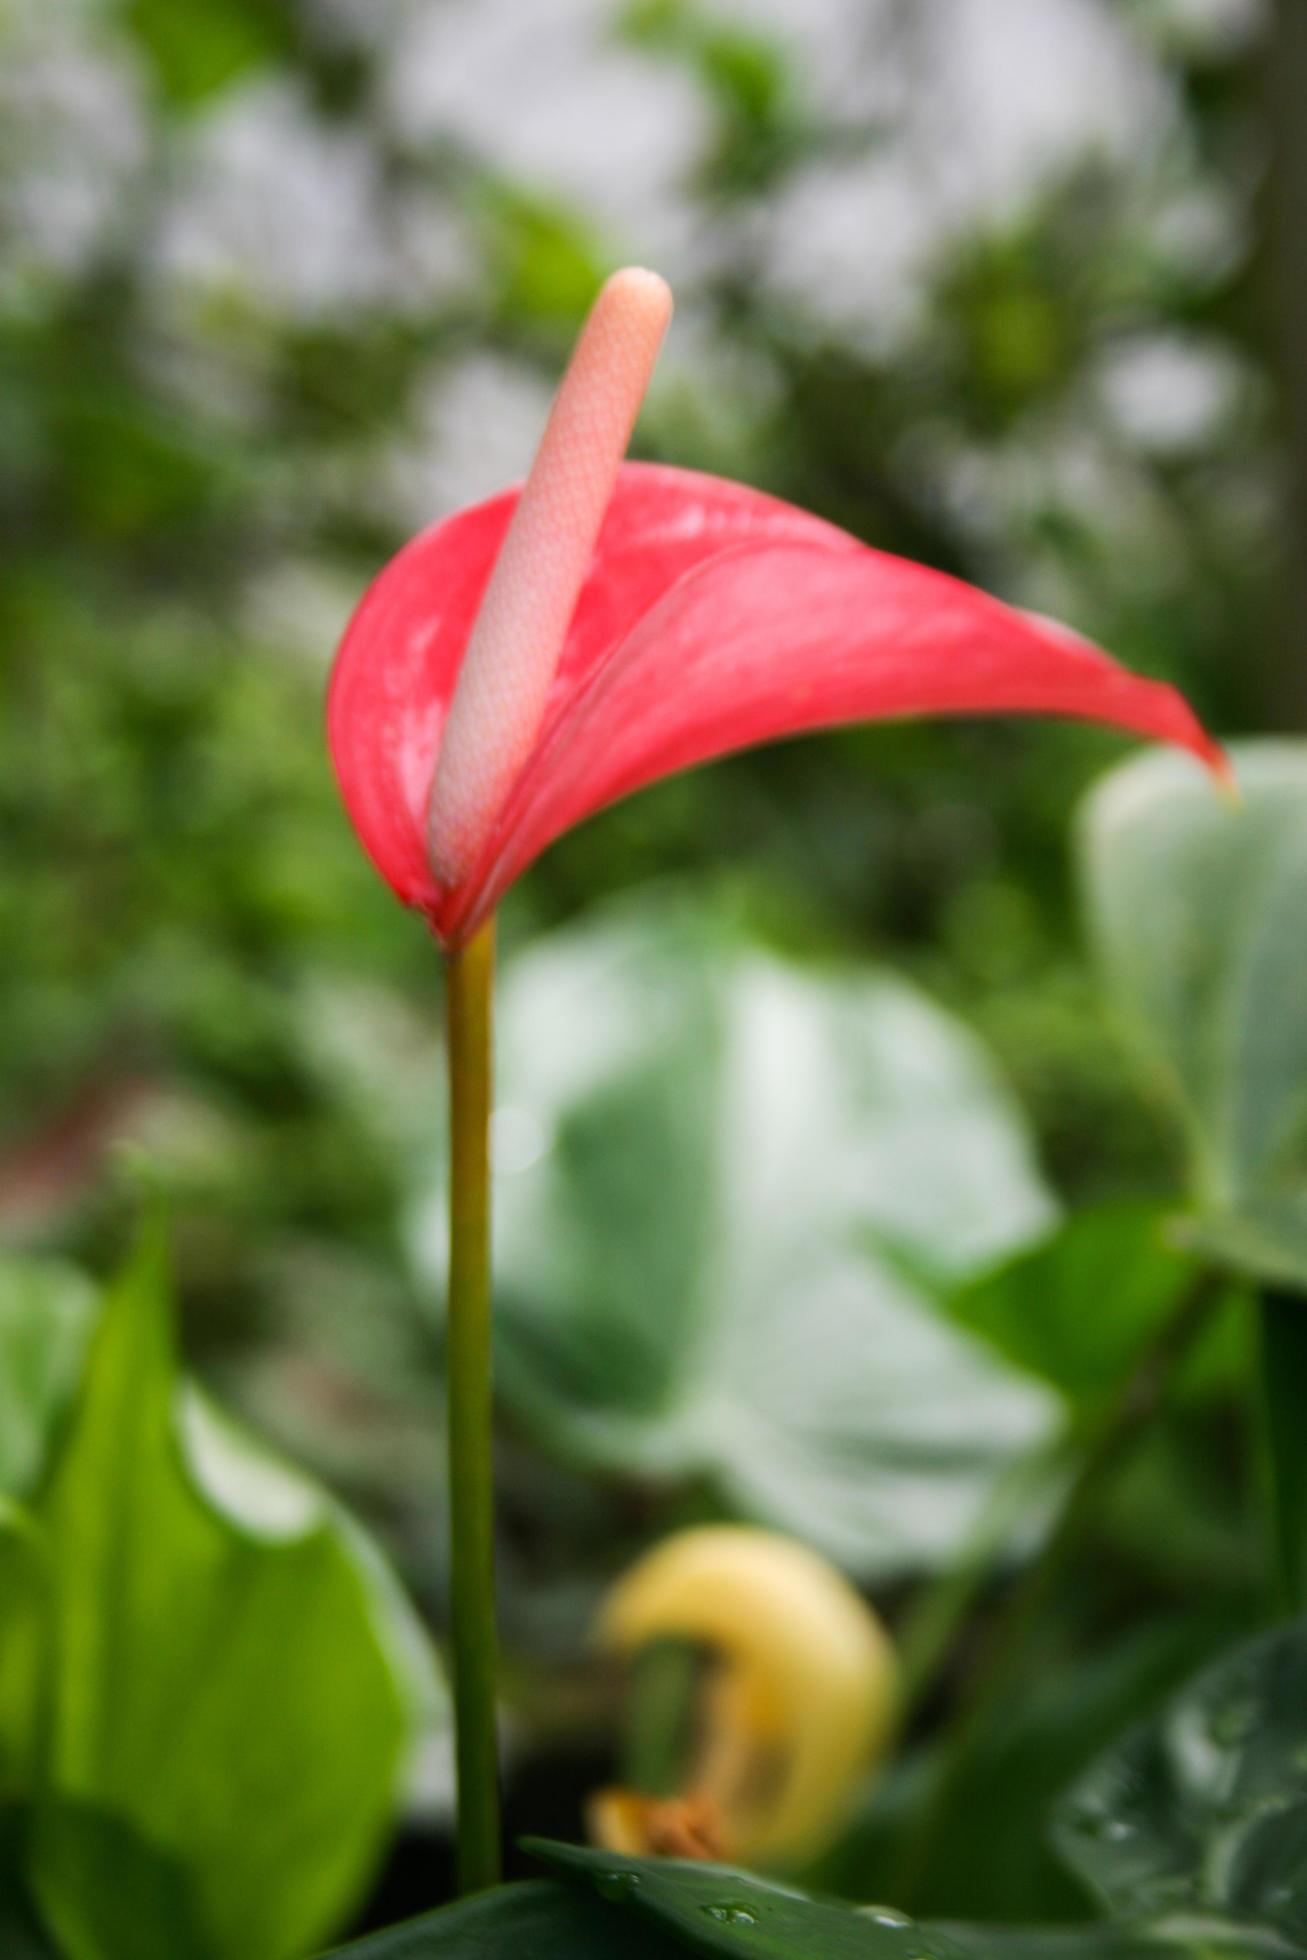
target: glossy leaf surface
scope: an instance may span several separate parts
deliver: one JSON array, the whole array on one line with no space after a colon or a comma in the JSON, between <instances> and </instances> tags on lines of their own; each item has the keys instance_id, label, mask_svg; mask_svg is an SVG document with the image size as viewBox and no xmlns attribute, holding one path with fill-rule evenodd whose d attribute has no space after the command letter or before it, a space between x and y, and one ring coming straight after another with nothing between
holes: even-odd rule
<instances>
[{"instance_id":1,"label":"glossy leaf surface","mask_svg":"<svg viewBox=\"0 0 1307 1960\"><path fill-rule=\"evenodd\" d=\"M1131 1733L1091 1771L1062 1808L1058 1836L1064 1853L1114 1912L1136 1920L1205 1915L1241 1921L1287 1942L1295 1952L1307 1948L1307 1630L1300 1623L1256 1640L1226 1657L1175 1696L1159 1718Z\"/></svg>"},{"instance_id":2,"label":"glossy leaf surface","mask_svg":"<svg viewBox=\"0 0 1307 1960\"><path fill-rule=\"evenodd\" d=\"M1293 1954L1297 1949L1267 1946L1241 1928L1211 1924L1204 1931L1154 1933L1108 1928L1015 1931L920 1924L891 1907L859 1906L818 1899L727 1869L665 1861L638 1861L561 1846L536 1846L539 1855L562 1872L586 1879L606 1897L672 1931L689 1951L718 1955L763 1956L770 1960L924 1960L1166 1960L1250 1960L1258 1954Z\"/></svg>"}]
</instances>

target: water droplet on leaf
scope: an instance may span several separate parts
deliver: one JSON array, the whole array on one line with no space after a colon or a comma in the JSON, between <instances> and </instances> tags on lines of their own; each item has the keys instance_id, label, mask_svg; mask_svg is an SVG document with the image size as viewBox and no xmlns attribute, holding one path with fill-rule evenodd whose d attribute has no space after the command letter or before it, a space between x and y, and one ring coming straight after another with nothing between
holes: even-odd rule
<instances>
[{"instance_id":1,"label":"water droplet on leaf","mask_svg":"<svg viewBox=\"0 0 1307 1960\"><path fill-rule=\"evenodd\" d=\"M639 1874L630 1871L616 1870L596 1873L594 1882L601 1896L612 1902L620 1902L640 1887L641 1881Z\"/></svg>"},{"instance_id":2,"label":"water droplet on leaf","mask_svg":"<svg viewBox=\"0 0 1307 1960\"><path fill-rule=\"evenodd\" d=\"M753 1925L757 1923L757 1915L750 1908L735 1903L725 1902L706 1905L703 1909L706 1916L720 1923L739 1925Z\"/></svg>"}]
</instances>

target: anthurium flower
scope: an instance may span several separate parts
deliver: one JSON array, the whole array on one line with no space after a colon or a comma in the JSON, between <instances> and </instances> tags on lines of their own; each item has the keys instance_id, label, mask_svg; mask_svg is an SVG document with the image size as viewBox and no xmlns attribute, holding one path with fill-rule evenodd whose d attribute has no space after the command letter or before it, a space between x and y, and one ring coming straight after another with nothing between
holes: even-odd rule
<instances>
[{"instance_id":1,"label":"anthurium flower","mask_svg":"<svg viewBox=\"0 0 1307 1960\"><path fill-rule=\"evenodd\" d=\"M1181 745L1218 770L1220 755L1173 688L1133 675L1068 630L1015 609L953 578L868 547L828 523L742 485L678 468L621 463L670 313L670 294L655 274L628 269L606 284L584 329L526 483L434 524L403 549L372 584L346 631L333 676L328 715L331 748L347 808L370 858L401 899L422 911L447 949L466 943L518 876L558 836L599 809L659 778L749 745L841 723L937 714L1046 713L1094 720Z\"/></svg>"},{"instance_id":2,"label":"anthurium flower","mask_svg":"<svg viewBox=\"0 0 1307 1960\"><path fill-rule=\"evenodd\" d=\"M754 1526L705 1526L677 1533L654 1548L618 1581L602 1606L597 1632L602 1646L629 1659L651 1642L670 1638L702 1644L711 1658L694 1759L687 1765L684 1790L672 1798L649 1798L628 1790L601 1791L590 1805L591 1834L606 1848L630 1855L655 1852L733 1860L779 1862L812 1856L837 1828L857 1788L884 1754L893 1732L898 1702L898 1667L891 1644L878 1618L842 1574L808 1546Z\"/></svg>"}]
</instances>

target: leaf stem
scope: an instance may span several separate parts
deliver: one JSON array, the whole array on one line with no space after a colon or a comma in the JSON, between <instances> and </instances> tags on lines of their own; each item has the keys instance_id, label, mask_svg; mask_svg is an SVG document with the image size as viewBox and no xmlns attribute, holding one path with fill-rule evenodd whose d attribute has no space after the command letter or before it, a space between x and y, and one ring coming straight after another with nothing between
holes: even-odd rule
<instances>
[{"instance_id":1,"label":"leaf stem","mask_svg":"<svg viewBox=\"0 0 1307 1960\"><path fill-rule=\"evenodd\" d=\"M1291 1291L1266 1288L1259 1296L1261 1396L1277 1598L1285 1614L1297 1614L1307 1608L1307 1436L1303 1423L1304 1395L1307 1391L1307 1299Z\"/></svg>"},{"instance_id":2,"label":"leaf stem","mask_svg":"<svg viewBox=\"0 0 1307 1960\"><path fill-rule=\"evenodd\" d=\"M1082 1438L1080 1462L1036 1560L1007 1598L968 1686L916 1825L904 1848L897 1894L910 1908L917 1902L934 1851L963 1788L977 1746L1012 1687L1027 1652L1028 1637L1046 1601L1079 1546L1104 1493L1127 1454L1158 1411L1177 1368L1203 1330L1226 1289L1219 1274L1198 1271L1174 1312L1150 1341Z\"/></svg>"},{"instance_id":3,"label":"leaf stem","mask_svg":"<svg viewBox=\"0 0 1307 1960\"><path fill-rule=\"evenodd\" d=\"M496 1719L497 1644L494 1557L489 1132L492 1086L492 1000L495 957L494 920L447 959L447 1032L451 1153L447 1359L453 1678L458 1805L457 1828L458 1878L462 1894L487 1889L500 1881L501 1856Z\"/></svg>"}]
</instances>

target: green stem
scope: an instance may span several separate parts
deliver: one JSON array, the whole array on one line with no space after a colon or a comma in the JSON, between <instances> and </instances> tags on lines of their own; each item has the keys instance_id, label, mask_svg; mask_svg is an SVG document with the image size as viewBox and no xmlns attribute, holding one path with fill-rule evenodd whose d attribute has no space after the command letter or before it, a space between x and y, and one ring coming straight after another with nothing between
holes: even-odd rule
<instances>
[{"instance_id":1,"label":"green stem","mask_svg":"<svg viewBox=\"0 0 1307 1960\"><path fill-rule=\"evenodd\" d=\"M459 1887L463 1894L489 1888L501 1880L501 1855L496 1721L497 1636L495 1599L492 1416L489 1123L491 1106L494 921L447 961L447 1018L451 1156L447 1363L453 1674L458 1802L457 1837Z\"/></svg>"},{"instance_id":2,"label":"green stem","mask_svg":"<svg viewBox=\"0 0 1307 1960\"><path fill-rule=\"evenodd\" d=\"M649 1644L634 1658L628 1694L625 1748L623 1752L622 1781L627 1787L650 1797L673 1796L687 1787L698 1701L706 1655L698 1642L667 1636Z\"/></svg>"},{"instance_id":3,"label":"green stem","mask_svg":"<svg viewBox=\"0 0 1307 1960\"><path fill-rule=\"evenodd\" d=\"M938 1691L940 1676L960 1634L987 1588L1021 1525L1035 1515L1051 1484L1065 1472L1069 1440L1063 1436L1048 1448L1017 1459L997 1481L958 1558L918 1597L905 1617L897 1638L900 1666L901 1721L906 1728Z\"/></svg>"},{"instance_id":4,"label":"green stem","mask_svg":"<svg viewBox=\"0 0 1307 1960\"><path fill-rule=\"evenodd\" d=\"M1307 1436L1303 1422L1304 1396L1307 1392L1307 1298L1292 1292L1267 1289L1260 1296L1262 1402L1278 1601L1285 1613L1296 1614L1307 1609Z\"/></svg>"},{"instance_id":5,"label":"green stem","mask_svg":"<svg viewBox=\"0 0 1307 1960\"><path fill-rule=\"evenodd\" d=\"M896 1896L911 1907L926 1876L934 1850L960 1796L977 1747L1013 1689L1027 1655L1029 1635L1062 1574L1079 1547L1104 1495L1122 1462L1155 1415L1178 1366L1205 1327L1224 1290L1218 1275L1200 1272L1176 1310L1142 1354L1081 1443L1081 1462L1036 1560L1008 1598L994 1625L984 1654L969 1683L931 1789L904 1851Z\"/></svg>"}]
</instances>

